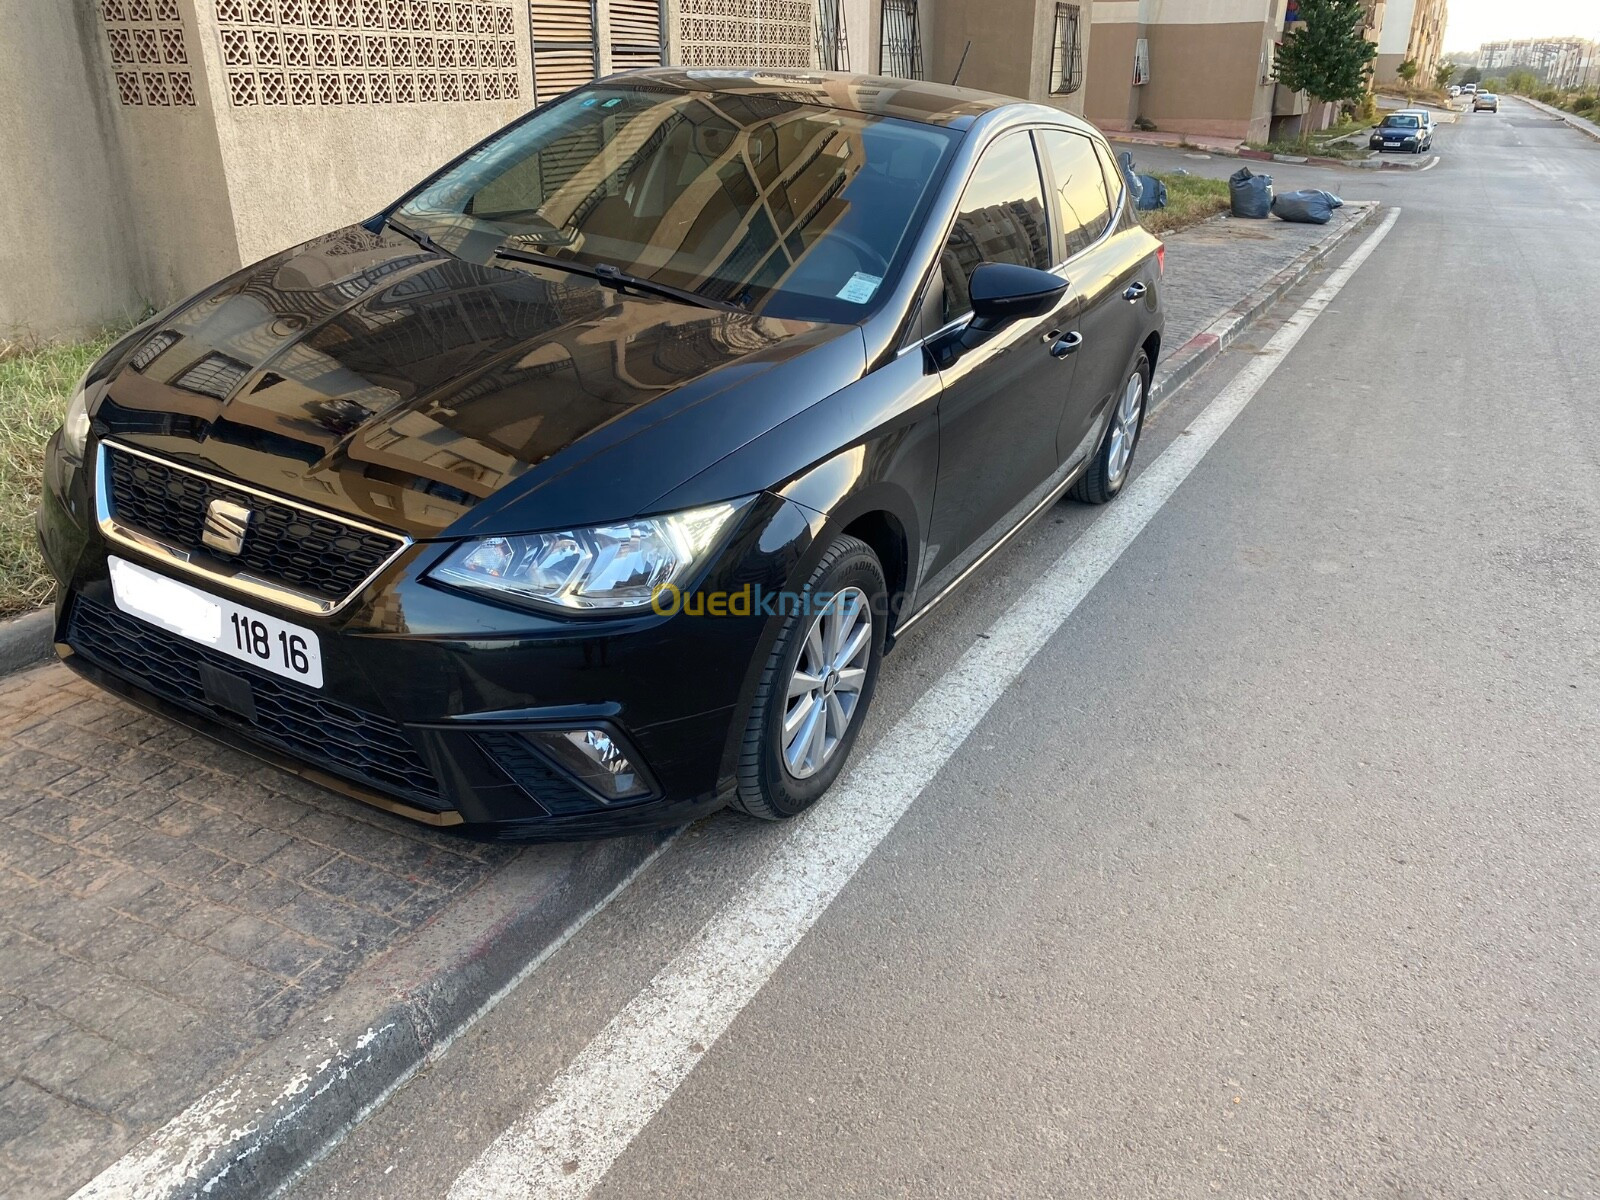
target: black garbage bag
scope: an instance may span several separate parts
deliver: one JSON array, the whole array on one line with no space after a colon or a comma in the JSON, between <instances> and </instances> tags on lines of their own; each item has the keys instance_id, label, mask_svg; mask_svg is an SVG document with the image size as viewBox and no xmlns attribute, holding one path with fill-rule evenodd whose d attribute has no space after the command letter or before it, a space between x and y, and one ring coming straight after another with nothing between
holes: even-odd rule
<instances>
[{"instance_id":1,"label":"black garbage bag","mask_svg":"<svg viewBox=\"0 0 1600 1200\"><path fill-rule=\"evenodd\" d=\"M1168 202L1168 190L1164 182L1153 176L1140 174L1137 178L1141 188L1140 194L1135 201L1135 207L1140 210L1152 210L1164 208Z\"/></svg>"},{"instance_id":2,"label":"black garbage bag","mask_svg":"<svg viewBox=\"0 0 1600 1200\"><path fill-rule=\"evenodd\" d=\"M1322 190L1301 190L1276 196L1271 205L1271 213L1288 222L1326 224L1331 220L1332 210L1344 203L1337 197Z\"/></svg>"},{"instance_id":3,"label":"black garbage bag","mask_svg":"<svg viewBox=\"0 0 1600 1200\"><path fill-rule=\"evenodd\" d=\"M1119 160L1131 198L1136 208L1140 207L1143 189L1141 179L1137 172L1130 152L1124 151L1119 154Z\"/></svg>"},{"instance_id":4,"label":"black garbage bag","mask_svg":"<svg viewBox=\"0 0 1600 1200\"><path fill-rule=\"evenodd\" d=\"M1231 209L1233 217L1267 219L1271 214L1273 195L1272 176L1254 174L1249 168L1242 168L1229 178Z\"/></svg>"}]
</instances>

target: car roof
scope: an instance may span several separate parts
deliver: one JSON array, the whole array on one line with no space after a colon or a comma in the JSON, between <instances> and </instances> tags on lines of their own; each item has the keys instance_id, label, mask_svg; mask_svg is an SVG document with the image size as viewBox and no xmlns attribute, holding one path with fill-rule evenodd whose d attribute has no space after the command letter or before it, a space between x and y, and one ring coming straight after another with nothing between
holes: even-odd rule
<instances>
[{"instance_id":1,"label":"car roof","mask_svg":"<svg viewBox=\"0 0 1600 1200\"><path fill-rule=\"evenodd\" d=\"M632 81L695 92L771 97L846 111L897 118L963 130L989 112L1005 108L1030 111L1082 132L1093 133L1093 126L1063 111L1009 96L936 83L857 73L775 69L681 68L646 68L609 77L600 83L618 84Z\"/></svg>"}]
</instances>

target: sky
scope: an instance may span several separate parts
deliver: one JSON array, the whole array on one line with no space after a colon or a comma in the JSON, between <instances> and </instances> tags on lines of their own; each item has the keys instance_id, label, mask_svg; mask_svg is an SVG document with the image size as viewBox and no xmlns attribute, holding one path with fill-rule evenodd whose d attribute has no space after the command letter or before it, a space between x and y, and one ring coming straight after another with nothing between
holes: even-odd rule
<instances>
[{"instance_id":1,"label":"sky","mask_svg":"<svg viewBox=\"0 0 1600 1200\"><path fill-rule=\"evenodd\" d=\"M1449 0L1445 47L1447 51L1474 50L1484 41L1549 36L1577 36L1600 40L1600 4L1595 0Z\"/></svg>"}]
</instances>

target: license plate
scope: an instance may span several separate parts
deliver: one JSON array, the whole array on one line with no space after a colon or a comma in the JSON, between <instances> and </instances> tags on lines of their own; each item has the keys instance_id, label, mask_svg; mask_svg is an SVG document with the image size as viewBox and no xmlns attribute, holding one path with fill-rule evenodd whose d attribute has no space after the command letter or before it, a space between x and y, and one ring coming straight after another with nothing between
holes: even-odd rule
<instances>
[{"instance_id":1,"label":"license plate","mask_svg":"<svg viewBox=\"0 0 1600 1200\"><path fill-rule=\"evenodd\" d=\"M158 574L113 555L108 558L114 599L118 608L125 613L274 674L318 689L324 685L318 635L312 631Z\"/></svg>"}]
</instances>

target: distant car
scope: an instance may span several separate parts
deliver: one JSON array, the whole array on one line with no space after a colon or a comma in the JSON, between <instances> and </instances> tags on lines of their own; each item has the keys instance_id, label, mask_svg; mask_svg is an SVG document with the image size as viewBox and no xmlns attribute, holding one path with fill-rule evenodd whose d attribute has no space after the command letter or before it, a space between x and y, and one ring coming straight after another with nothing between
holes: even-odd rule
<instances>
[{"instance_id":1,"label":"distant car","mask_svg":"<svg viewBox=\"0 0 1600 1200\"><path fill-rule=\"evenodd\" d=\"M1463 85L1461 89L1462 94L1469 95L1475 95L1478 91L1478 85L1476 83Z\"/></svg>"},{"instance_id":2,"label":"distant car","mask_svg":"<svg viewBox=\"0 0 1600 1200\"><path fill-rule=\"evenodd\" d=\"M1462 93L1463 89L1459 86L1452 85L1449 89L1449 94L1452 98L1459 97Z\"/></svg>"},{"instance_id":3,"label":"distant car","mask_svg":"<svg viewBox=\"0 0 1600 1200\"><path fill-rule=\"evenodd\" d=\"M1475 94L1472 111L1489 111L1498 112L1498 95L1493 93L1482 92Z\"/></svg>"},{"instance_id":4,"label":"distant car","mask_svg":"<svg viewBox=\"0 0 1600 1200\"><path fill-rule=\"evenodd\" d=\"M1413 110L1402 110L1387 115L1381 124L1374 127L1369 143L1370 148L1381 152L1388 150L1410 152L1418 155L1432 147L1433 125L1431 116L1424 112Z\"/></svg>"}]
</instances>

